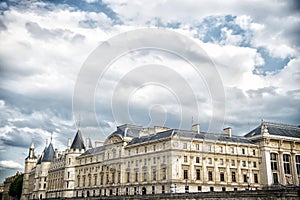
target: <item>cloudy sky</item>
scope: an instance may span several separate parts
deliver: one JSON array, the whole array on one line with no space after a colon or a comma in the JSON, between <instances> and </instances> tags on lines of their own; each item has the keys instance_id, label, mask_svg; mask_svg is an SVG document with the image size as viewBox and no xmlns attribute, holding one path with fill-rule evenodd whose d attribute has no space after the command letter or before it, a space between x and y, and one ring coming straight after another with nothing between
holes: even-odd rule
<instances>
[{"instance_id":1,"label":"cloudy sky","mask_svg":"<svg viewBox=\"0 0 300 200\"><path fill-rule=\"evenodd\" d=\"M64 150L68 137L72 138L77 130L75 121L79 121L84 137L90 137L93 141L102 140L118 126L123 123L133 123L145 126L162 125L174 128L184 128L189 129L192 122L199 122L203 131L208 131L213 117L224 119L220 127L215 128L213 132L222 132L222 127L231 126L235 135L242 135L258 125L262 120L295 125L300 125L300 59L300 8L296 1L271 0L261 1L251 0L247 1L210 1L204 2L189 0L185 1L169 0L146 1L134 0L92 0L16 1L1 1L0 6L0 130L0 183L6 177L23 168L29 145L34 137L37 155L41 152L52 133L54 146L60 150ZM122 33L143 29L151 28L173 32L170 36L180 34L200 47L213 64L209 74L204 77L196 73L190 63L172 53L156 49L145 49L131 52L119 57L112 62L101 77L97 77L97 82L89 90L74 94L76 84L84 67L93 61L100 63L107 56L94 50L105 41L114 38L122 42ZM215 91L211 91L211 85L220 80L224 99L221 103L225 113L214 114ZM175 40L171 42L157 36L155 42L159 45L172 45L172 50L176 49L185 53L189 58L188 44ZM84 101L92 98L92 110L78 106L78 110L73 111L73 102ZM94 95L86 96L87 91Z\"/></svg>"}]
</instances>

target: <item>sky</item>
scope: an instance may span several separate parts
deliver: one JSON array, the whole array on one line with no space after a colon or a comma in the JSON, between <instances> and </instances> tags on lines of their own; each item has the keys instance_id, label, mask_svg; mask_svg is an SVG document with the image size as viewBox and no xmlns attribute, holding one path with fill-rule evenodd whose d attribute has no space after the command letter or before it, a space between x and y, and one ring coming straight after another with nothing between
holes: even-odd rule
<instances>
[{"instance_id":1,"label":"sky","mask_svg":"<svg viewBox=\"0 0 300 200\"><path fill-rule=\"evenodd\" d=\"M295 1L271 0L260 1L254 0L237 1L233 0L223 1L219 0L203 1L156 0L150 1L130 0L88 0L16 1L1 1L0 8L0 183L6 177L23 170L24 160L28 154L28 149L33 139L35 144L36 154L40 154L51 137L54 147L62 150L66 149L67 138L73 138L79 126L84 137L90 137L92 141L102 141L120 125L124 123L136 124L146 127L157 125L173 128L191 129L191 123L200 123L202 131L222 132L222 128L231 126L234 135L243 135L258 126L262 120L286 124L300 125L300 59L300 5ZM112 49L121 50L120 44L125 44L127 50L116 55L110 54ZM85 70L91 65L95 67L84 75ZM147 48L146 41L155 48ZM130 47L143 47L134 50ZM212 123L216 118L217 124Z\"/></svg>"}]
</instances>

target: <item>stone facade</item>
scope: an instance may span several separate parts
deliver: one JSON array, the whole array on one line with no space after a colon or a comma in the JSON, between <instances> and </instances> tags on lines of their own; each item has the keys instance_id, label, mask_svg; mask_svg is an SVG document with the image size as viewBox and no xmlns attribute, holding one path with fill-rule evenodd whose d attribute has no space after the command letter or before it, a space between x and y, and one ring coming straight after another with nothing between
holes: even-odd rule
<instances>
[{"instance_id":1,"label":"stone facade","mask_svg":"<svg viewBox=\"0 0 300 200\"><path fill-rule=\"evenodd\" d=\"M68 141L67 149L60 154L56 153L50 162L41 162L32 167L31 162L25 161L25 171L27 175L24 184L29 186L23 187L23 199L46 198L67 198L74 197L83 198L95 196L140 195L171 193L191 193L215 191L230 191L253 190L279 183L283 185L299 185L300 161L300 127L286 126L263 122L260 126L248 133L245 137L232 135L230 128L224 129L224 133L220 134L201 132L199 125L193 126L192 130L179 130L162 127L146 128L126 124L118 127L103 143L99 143L93 148L89 145L84 145L80 131L77 132L72 144ZM277 135L279 128L282 133ZM278 180L274 178L276 172ZM276 164L273 159L278 159Z\"/></svg>"}]
</instances>

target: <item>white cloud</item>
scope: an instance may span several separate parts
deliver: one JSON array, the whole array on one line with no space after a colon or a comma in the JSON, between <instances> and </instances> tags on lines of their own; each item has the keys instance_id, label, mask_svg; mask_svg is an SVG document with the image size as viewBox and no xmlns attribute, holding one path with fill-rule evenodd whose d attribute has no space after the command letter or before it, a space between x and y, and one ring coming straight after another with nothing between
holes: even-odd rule
<instances>
[{"instance_id":1,"label":"white cloud","mask_svg":"<svg viewBox=\"0 0 300 200\"><path fill-rule=\"evenodd\" d=\"M23 166L20 164L12 160L1 160L0 163L0 168L4 168L15 169L23 169Z\"/></svg>"}]
</instances>

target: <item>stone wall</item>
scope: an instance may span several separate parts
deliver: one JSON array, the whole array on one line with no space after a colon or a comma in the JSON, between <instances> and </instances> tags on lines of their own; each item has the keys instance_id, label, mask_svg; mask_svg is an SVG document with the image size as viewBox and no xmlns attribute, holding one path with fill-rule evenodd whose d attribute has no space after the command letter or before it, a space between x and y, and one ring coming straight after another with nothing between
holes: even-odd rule
<instances>
[{"instance_id":1,"label":"stone wall","mask_svg":"<svg viewBox=\"0 0 300 200\"><path fill-rule=\"evenodd\" d=\"M265 190L245 191L237 191L217 192L213 192L191 193L187 194L183 193L179 194L160 194L150 195L122 196L106 197L72 198L72 200L81 200L85 199L96 200L102 200L106 199L111 200L123 200L127 199L132 200L138 200L142 199L151 200L170 200L174 199L179 200L200 200L204 199L215 200L224 200L222 199L239 200L243 199L252 200L270 200L268 199L277 200L296 200L300 199L300 187L295 187L293 188Z\"/></svg>"}]
</instances>

